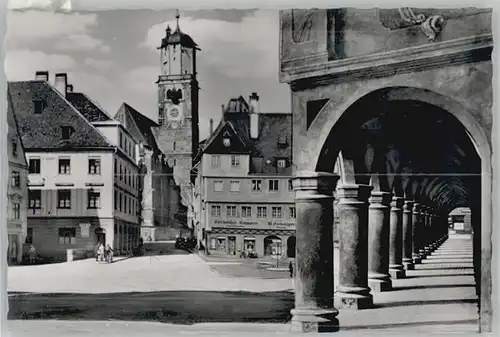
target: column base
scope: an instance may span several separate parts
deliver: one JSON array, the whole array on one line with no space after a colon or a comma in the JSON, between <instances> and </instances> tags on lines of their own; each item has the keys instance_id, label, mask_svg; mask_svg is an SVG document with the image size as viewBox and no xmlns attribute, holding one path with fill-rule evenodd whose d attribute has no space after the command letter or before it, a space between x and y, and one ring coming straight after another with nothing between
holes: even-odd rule
<instances>
[{"instance_id":1,"label":"column base","mask_svg":"<svg viewBox=\"0 0 500 337\"><path fill-rule=\"evenodd\" d=\"M363 295L347 293L342 293L340 292L335 294L334 300L334 304L336 308L343 309L349 309L358 310L369 309L373 307L373 297L371 294Z\"/></svg>"},{"instance_id":2,"label":"column base","mask_svg":"<svg viewBox=\"0 0 500 337\"><path fill-rule=\"evenodd\" d=\"M414 267L413 260L411 259L405 258L402 263L405 270L412 270L416 269Z\"/></svg>"},{"instance_id":3,"label":"column base","mask_svg":"<svg viewBox=\"0 0 500 337\"><path fill-rule=\"evenodd\" d=\"M421 260L422 260L426 259L427 255L426 256L426 251L424 249L420 249L418 254Z\"/></svg>"},{"instance_id":4,"label":"column base","mask_svg":"<svg viewBox=\"0 0 500 337\"><path fill-rule=\"evenodd\" d=\"M413 259L413 263L414 265L421 264L422 262L422 260L420 256L414 256Z\"/></svg>"},{"instance_id":5,"label":"column base","mask_svg":"<svg viewBox=\"0 0 500 337\"><path fill-rule=\"evenodd\" d=\"M401 279L405 278L406 274L406 273L402 265L397 267L391 268L389 269L389 273L391 277L391 279Z\"/></svg>"},{"instance_id":6,"label":"column base","mask_svg":"<svg viewBox=\"0 0 500 337\"><path fill-rule=\"evenodd\" d=\"M368 281L368 285L372 291L373 292L384 292L392 290L392 282L390 279L386 280L376 279L369 279Z\"/></svg>"},{"instance_id":7,"label":"column base","mask_svg":"<svg viewBox=\"0 0 500 337\"><path fill-rule=\"evenodd\" d=\"M331 332L335 332L339 331L339 322L337 318L338 312L336 309L292 309L291 312L293 316L291 322L291 331L294 332L306 333Z\"/></svg>"}]
</instances>

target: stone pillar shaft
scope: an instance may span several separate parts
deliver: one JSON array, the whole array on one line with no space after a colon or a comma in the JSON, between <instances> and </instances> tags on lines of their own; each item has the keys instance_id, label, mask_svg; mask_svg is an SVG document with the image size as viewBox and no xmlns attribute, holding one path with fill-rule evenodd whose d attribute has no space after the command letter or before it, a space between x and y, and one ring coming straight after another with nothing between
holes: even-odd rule
<instances>
[{"instance_id":1,"label":"stone pillar shaft","mask_svg":"<svg viewBox=\"0 0 500 337\"><path fill-rule=\"evenodd\" d=\"M400 197L393 197L392 199L390 213L390 225L389 260L389 272L392 279L397 279L404 278L405 274L404 268L402 262L402 247L403 243L402 228L402 216L404 199Z\"/></svg>"},{"instance_id":2,"label":"stone pillar shaft","mask_svg":"<svg viewBox=\"0 0 500 337\"><path fill-rule=\"evenodd\" d=\"M403 217L402 221L403 225L403 257L402 261L404 266L406 270L413 270L414 266L412 257L413 249L413 236L412 215L413 201L405 200L403 207Z\"/></svg>"},{"instance_id":3,"label":"stone pillar shaft","mask_svg":"<svg viewBox=\"0 0 500 337\"><path fill-rule=\"evenodd\" d=\"M296 248L295 271L295 308L291 311L292 317L292 331L309 332L334 331L338 330L338 312L334 306L334 271L333 248L333 191L339 177L330 173L310 172L298 172L293 181L295 194L296 214Z\"/></svg>"},{"instance_id":4,"label":"stone pillar shaft","mask_svg":"<svg viewBox=\"0 0 500 337\"><path fill-rule=\"evenodd\" d=\"M378 191L373 191L369 200L369 212L368 227L369 231L368 238L368 284L372 291L376 292L387 291L393 288L389 273L389 233L390 229L389 214L390 209L389 205L392 197L390 193Z\"/></svg>"},{"instance_id":5,"label":"stone pillar shaft","mask_svg":"<svg viewBox=\"0 0 500 337\"><path fill-rule=\"evenodd\" d=\"M338 308L363 309L372 307L373 303L373 299L368 286L368 256L367 252L368 242L368 199L372 187L367 185L344 184L337 187L337 193L339 200L338 204L340 217L339 234L340 251L339 282L335 299L335 306Z\"/></svg>"},{"instance_id":6,"label":"stone pillar shaft","mask_svg":"<svg viewBox=\"0 0 500 337\"><path fill-rule=\"evenodd\" d=\"M414 202L412 211L413 211L412 221L413 237L413 247L412 256L414 264L418 264L421 263L421 259L419 255L420 237L421 230L420 215L420 207L421 207L420 203L416 202Z\"/></svg>"},{"instance_id":7,"label":"stone pillar shaft","mask_svg":"<svg viewBox=\"0 0 500 337\"><path fill-rule=\"evenodd\" d=\"M425 259L427 255L425 250L426 242L426 237L428 234L427 219L427 211L428 207L424 205L421 205L420 212L420 221L419 238L418 243L419 241L418 254L421 260Z\"/></svg>"}]
</instances>

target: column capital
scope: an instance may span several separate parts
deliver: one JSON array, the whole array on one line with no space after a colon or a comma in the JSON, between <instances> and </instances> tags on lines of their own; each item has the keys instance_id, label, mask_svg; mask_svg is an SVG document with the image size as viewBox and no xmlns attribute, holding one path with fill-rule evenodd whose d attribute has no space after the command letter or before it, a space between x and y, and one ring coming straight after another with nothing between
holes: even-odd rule
<instances>
[{"instance_id":1,"label":"column capital","mask_svg":"<svg viewBox=\"0 0 500 337\"><path fill-rule=\"evenodd\" d=\"M339 200L339 204L345 204L343 205L366 203L368 200L371 191L373 187L369 185L351 184L340 184L337 188L337 196Z\"/></svg>"},{"instance_id":2,"label":"column capital","mask_svg":"<svg viewBox=\"0 0 500 337\"><path fill-rule=\"evenodd\" d=\"M405 198L403 206L404 213L412 213L414 201L412 200L406 200Z\"/></svg>"},{"instance_id":3,"label":"column capital","mask_svg":"<svg viewBox=\"0 0 500 337\"><path fill-rule=\"evenodd\" d=\"M338 175L332 173L308 171L298 171L293 178L293 186L295 193L295 199L315 199L328 197L333 199L333 192L339 179Z\"/></svg>"},{"instance_id":4,"label":"column capital","mask_svg":"<svg viewBox=\"0 0 500 337\"><path fill-rule=\"evenodd\" d=\"M392 210L398 210L402 209L403 206L405 201L404 198L396 196L393 196L390 205Z\"/></svg>"},{"instance_id":5,"label":"column capital","mask_svg":"<svg viewBox=\"0 0 500 337\"><path fill-rule=\"evenodd\" d=\"M370 205L371 208L373 204L376 207L380 206L384 206L386 207L390 205L392 198L392 194L388 192L378 191L372 191L369 199Z\"/></svg>"},{"instance_id":6,"label":"column capital","mask_svg":"<svg viewBox=\"0 0 500 337\"><path fill-rule=\"evenodd\" d=\"M413 204L413 214L420 214L421 207L422 205L418 202L414 201Z\"/></svg>"}]
</instances>

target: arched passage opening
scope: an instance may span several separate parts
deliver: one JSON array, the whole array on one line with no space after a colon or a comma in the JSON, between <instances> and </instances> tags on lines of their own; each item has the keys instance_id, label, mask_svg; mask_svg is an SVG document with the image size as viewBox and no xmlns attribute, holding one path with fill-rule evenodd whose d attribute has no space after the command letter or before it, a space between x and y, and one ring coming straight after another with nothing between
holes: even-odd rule
<instances>
[{"instance_id":1,"label":"arched passage opening","mask_svg":"<svg viewBox=\"0 0 500 337\"><path fill-rule=\"evenodd\" d=\"M296 237L294 236L290 236L287 240L287 257L290 258L295 258L296 252Z\"/></svg>"},{"instance_id":2,"label":"arched passage opening","mask_svg":"<svg viewBox=\"0 0 500 337\"><path fill-rule=\"evenodd\" d=\"M278 256L282 254L282 240L278 236L272 235L264 238L264 255L267 256L274 256L278 255Z\"/></svg>"},{"instance_id":3,"label":"arched passage opening","mask_svg":"<svg viewBox=\"0 0 500 337\"><path fill-rule=\"evenodd\" d=\"M391 290L391 279L403 278L405 268L418 264L448 237L448 214L457 207L468 207L471 211L471 217L474 275L481 320L491 320L491 241L491 154L488 139L470 111L451 99L427 90L397 87L381 89L362 97L343 111L332 112L335 122L319 126L310 134L328 134L317 156L316 172L333 172L336 162L341 169L336 194L340 200L340 271L336 302L341 307L368 307L373 305L371 292ZM411 245L405 247L405 232L410 233ZM311 144L318 140L311 137L307 148L316 148ZM399 261L394 256L397 250L401 251ZM308 240L297 235L300 247L300 240ZM404 265L404 258L410 261Z\"/></svg>"}]
</instances>

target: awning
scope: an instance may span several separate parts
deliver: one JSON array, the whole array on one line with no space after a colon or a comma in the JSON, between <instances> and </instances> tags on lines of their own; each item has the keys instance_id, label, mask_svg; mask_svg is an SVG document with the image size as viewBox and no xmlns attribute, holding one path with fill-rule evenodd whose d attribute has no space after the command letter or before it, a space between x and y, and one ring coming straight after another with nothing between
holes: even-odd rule
<instances>
[{"instance_id":1,"label":"awning","mask_svg":"<svg viewBox=\"0 0 500 337\"><path fill-rule=\"evenodd\" d=\"M226 239L226 237L219 236L219 237L216 238L218 239Z\"/></svg>"},{"instance_id":2,"label":"awning","mask_svg":"<svg viewBox=\"0 0 500 337\"><path fill-rule=\"evenodd\" d=\"M255 238L253 237L244 237L244 240L251 240L255 241Z\"/></svg>"}]
</instances>

